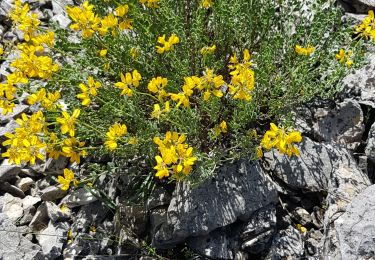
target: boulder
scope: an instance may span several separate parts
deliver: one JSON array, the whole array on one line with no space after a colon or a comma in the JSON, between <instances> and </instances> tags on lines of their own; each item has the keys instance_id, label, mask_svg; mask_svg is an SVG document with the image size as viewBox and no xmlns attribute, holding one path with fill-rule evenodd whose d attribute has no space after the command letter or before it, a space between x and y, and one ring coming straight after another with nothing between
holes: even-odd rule
<instances>
[{"instance_id":1,"label":"boulder","mask_svg":"<svg viewBox=\"0 0 375 260\"><path fill-rule=\"evenodd\" d=\"M172 199L167 211L166 221L160 225L154 236L154 244L159 248L169 247L177 244L192 236L205 236L215 229L226 226L233 223L238 219L242 221L247 221L254 212L268 205L277 201L277 194L276 189L264 173L258 164L243 160L236 162L236 163L225 165L220 169L217 175L205 181L197 187L193 188L186 182L179 182L173 194Z\"/></svg>"},{"instance_id":2,"label":"boulder","mask_svg":"<svg viewBox=\"0 0 375 260\"><path fill-rule=\"evenodd\" d=\"M335 222L335 230L337 234L339 249L342 259L352 260L357 259L375 259L375 221L374 217L375 213L375 185L372 185L356 196L348 206L345 213L340 216Z\"/></svg>"},{"instance_id":3,"label":"boulder","mask_svg":"<svg viewBox=\"0 0 375 260\"><path fill-rule=\"evenodd\" d=\"M67 235L69 228L69 224L66 222L62 222L53 224L50 221L46 228L36 235L38 241L42 248L43 254L46 259L55 259L61 256L63 247L67 240Z\"/></svg>"},{"instance_id":4,"label":"boulder","mask_svg":"<svg viewBox=\"0 0 375 260\"><path fill-rule=\"evenodd\" d=\"M274 260L279 259L301 259L304 252L304 245L300 231L299 231L291 226L290 225L287 229L281 230L274 236L270 250L266 258L264 259L270 259Z\"/></svg>"}]
</instances>

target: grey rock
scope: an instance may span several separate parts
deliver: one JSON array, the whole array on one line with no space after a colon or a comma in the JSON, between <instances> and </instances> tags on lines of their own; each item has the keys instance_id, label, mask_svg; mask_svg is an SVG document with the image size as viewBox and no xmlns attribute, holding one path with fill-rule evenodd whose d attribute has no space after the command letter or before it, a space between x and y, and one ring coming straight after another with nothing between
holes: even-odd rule
<instances>
[{"instance_id":1,"label":"grey rock","mask_svg":"<svg viewBox=\"0 0 375 260\"><path fill-rule=\"evenodd\" d=\"M314 114L315 120L313 127L314 135L319 139L323 141L341 144L349 149L354 150L360 145L362 135L365 129L363 121L363 113L361 108L357 101L348 99L343 102L338 104L336 108L332 110L321 109L317 109Z\"/></svg>"},{"instance_id":2,"label":"grey rock","mask_svg":"<svg viewBox=\"0 0 375 260\"><path fill-rule=\"evenodd\" d=\"M27 105L17 104L19 105L15 105L15 106L12 113L7 113L9 114L3 115L1 113L0 119L0 123L3 124L10 122L12 119L17 117L23 113L24 113L28 110L28 106ZM0 109L0 112L2 112L2 109Z\"/></svg>"},{"instance_id":3,"label":"grey rock","mask_svg":"<svg viewBox=\"0 0 375 260\"><path fill-rule=\"evenodd\" d=\"M322 228L323 227L324 211L320 208L316 206L313 208L313 212L311 214L312 223L318 228Z\"/></svg>"},{"instance_id":4,"label":"grey rock","mask_svg":"<svg viewBox=\"0 0 375 260\"><path fill-rule=\"evenodd\" d=\"M346 76L343 80L343 90L341 95L344 97L348 97L357 100L360 104L364 104L375 108L375 53L367 53L366 56L366 61L365 59L366 64L362 68L357 70L353 73Z\"/></svg>"},{"instance_id":5,"label":"grey rock","mask_svg":"<svg viewBox=\"0 0 375 260\"><path fill-rule=\"evenodd\" d=\"M235 252L233 249L233 242L230 236L228 236L227 230L218 229L205 236L194 237L190 238L187 242L189 247L199 254L212 259L234 259Z\"/></svg>"},{"instance_id":6,"label":"grey rock","mask_svg":"<svg viewBox=\"0 0 375 260\"><path fill-rule=\"evenodd\" d=\"M43 201L55 201L66 196L67 192L68 191L64 191L59 187L54 186L50 186L40 191L40 196Z\"/></svg>"},{"instance_id":7,"label":"grey rock","mask_svg":"<svg viewBox=\"0 0 375 260\"><path fill-rule=\"evenodd\" d=\"M28 191L29 190L31 186L35 185L35 181L29 177L24 177L26 178L21 178L16 181L15 186L24 192Z\"/></svg>"},{"instance_id":8,"label":"grey rock","mask_svg":"<svg viewBox=\"0 0 375 260\"><path fill-rule=\"evenodd\" d=\"M4 0L0 2L0 22L1 22L7 19L10 12L12 8L12 2L8 0Z\"/></svg>"},{"instance_id":9,"label":"grey rock","mask_svg":"<svg viewBox=\"0 0 375 260\"><path fill-rule=\"evenodd\" d=\"M158 207L167 206L169 205L171 198L171 197L163 187L158 187L153 190L148 199L146 204L148 205L146 207L148 211Z\"/></svg>"},{"instance_id":10,"label":"grey rock","mask_svg":"<svg viewBox=\"0 0 375 260\"><path fill-rule=\"evenodd\" d=\"M187 183L178 183L167 212L167 221L161 225L160 229L156 233L154 237L154 242L157 247L166 247L174 245L183 241L188 237L193 236L203 236L218 228L234 223L238 219L246 222L255 211L273 202L277 202L277 193L275 188L267 178L258 164L242 160L234 164L226 165L221 168L216 176L202 183L199 187L193 188Z\"/></svg>"},{"instance_id":11,"label":"grey rock","mask_svg":"<svg viewBox=\"0 0 375 260\"><path fill-rule=\"evenodd\" d=\"M57 223L55 222L66 220L70 218L71 217L70 210L66 210L62 211L55 203L48 201L44 202L46 206L47 214L52 223Z\"/></svg>"},{"instance_id":12,"label":"grey rock","mask_svg":"<svg viewBox=\"0 0 375 260\"><path fill-rule=\"evenodd\" d=\"M120 205L118 209L117 216L121 225L127 228L137 235L139 235L143 234L146 230L147 216L146 211L144 205Z\"/></svg>"},{"instance_id":13,"label":"grey rock","mask_svg":"<svg viewBox=\"0 0 375 260\"><path fill-rule=\"evenodd\" d=\"M292 214L296 221L303 226L305 226L311 223L312 221L312 219L309 213L303 208L297 207L297 208L293 210Z\"/></svg>"},{"instance_id":14,"label":"grey rock","mask_svg":"<svg viewBox=\"0 0 375 260\"><path fill-rule=\"evenodd\" d=\"M365 149L365 153L369 159L373 162L375 162L375 122L371 127L371 128L368 135L367 144Z\"/></svg>"},{"instance_id":15,"label":"grey rock","mask_svg":"<svg viewBox=\"0 0 375 260\"><path fill-rule=\"evenodd\" d=\"M0 181L0 191L2 191L10 194L17 197L24 198L25 196L24 192L15 186L10 184L10 183L2 181Z\"/></svg>"},{"instance_id":16,"label":"grey rock","mask_svg":"<svg viewBox=\"0 0 375 260\"><path fill-rule=\"evenodd\" d=\"M68 209L68 211L62 211L57 205L52 202L48 201L44 202L42 202L39 206L36 213L31 221L29 226L38 231L44 229L50 220L52 224L56 223L60 221L64 221L70 219L71 217L71 213Z\"/></svg>"},{"instance_id":17,"label":"grey rock","mask_svg":"<svg viewBox=\"0 0 375 260\"><path fill-rule=\"evenodd\" d=\"M290 158L274 150L264 153L265 167L284 183L294 189L300 189L308 191L317 192L327 190L328 187L329 177L333 169L333 163L331 157L331 152L330 147L323 144L317 143L306 137L303 137L302 143L299 145L300 155L299 157L293 156Z\"/></svg>"},{"instance_id":18,"label":"grey rock","mask_svg":"<svg viewBox=\"0 0 375 260\"><path fill-rule=\"evenodd\" d=\"M281 230L277 233L273 239L269 254L267 255L266 259L297 259L301 258L304 252L304 246L303 242L302 237L299 231L291 226L290 225L287 229Z\"/></svg>"},{"instance_id":19,"label":"grey rock","mask_svg":"<svg viewBox=\"0 0 375 260\"><path fill-rule=\"evenodd\" d=\"M98 226L105 218L107 215L109 211L109 209L103 205L100 201L95 201L95 202L82 206L82 207L77 213L74 219L72 227L73 235L77 235L82 233L86 231L90 225Z\"/></svg>"},{"instance_id":20,"label":"grey rock","mask_svg":"<svg viewBox=\"0 0 375 260\"><path fill-rule=\"evenodd\" d=\"M38 234L36 236L38 241L42 248L43 254L47 259L55 259L61 256L64 243L66 243L67 239L67 235L69 228L69 224L65 222L55 223L57 224L53 224L50 221L47 228L43 230Z\"/></svg>"},{"instance_id":21,"label":"grey rock","mask_svg":"<svg viewBox=\"0 0 375 260\"><path fill-rule=\"evenodd\" d=\"M66 11L66 7L74 5L74 4L73 0L52 0L52 9L54 14L64 14Z\"/></svg>"},{"instance_id":22,"label":"grey rock","mask_svg":"<svg viewBox=\"0 0 375 260\"><path fill-rule=\"evenodd\" d=\"M47 211L47 205L44 203L42 203L37 209L37 210L34 216L29 225L30 228L35 231L39 231L45 229L47 226L50 219L49 218Z\"/></svg>"},{"instance_id":23,"label":"grey rock","mask_svg":"<svg viewBox=\"0 0 375 260\"><path fill-rule=\"evenodd\" d=\"M89 204L96 201L97 199L91 191L84 188L80 188L76 190L75 190L65 197L62 201L67 207L72 208Z\"/></svg>"},{"instance_id":24,"label":"grey rock","mask_svg":"<svg viewBox=\"0 0 375 260\"><path fill-rule=\"evenodd\" d=\"M57 176L57 175L61 175L63 173L63 169L67 167L69 160L69 159L63 156L59 156L59 158L55 160L55 159L50 158L44 163L39 166L39 168L33 168L37 171L40 171L47 174Z\"/></svg>"},{"instance_id":25,"label":"grey rock","mask_svg":"<svg viewBox=\"0 0 375 260\"><path fill-rule=\"evenodd\" d=\"M346 212L335 221L335 227L337 234L342 259L375 259L375 221L374 217L375 211L375 185L372 185L356 196L348 206Z\"/></svg>"},{"instance_id":26,"label":"grey rock","mask_svg":"<svg viewBox=\"0 0 375 260\"><path fill-rule=\"evenodd\" d=\"M340 0L339 3L341 3L346 10L349 11L354 11L360 13L364 13L371 9L374 9L375 7L375 0Z\"/></svg>"},{"instance_id":27,"label":"grey rock","mask_svg":"<svg viewBox=\"0 0 375 260\"><path fill-rule=\"evenodd\" d=\"M248 222L245 227L240 237L244 241L241 248L247 252L255 254L260 252L267 248L269 242L275 232L276 224L276 208L274 205L270 205L257 211L253 214Z\"/></svg>"},{"instance_id":28,"label":"grey rock","mask_svg":"<svg viewBox=\"0 0 375 260\"><path fill-rule=\"evenodd\" d=\"M22 199L17 197L13 197L13 196L7 193L6 193L2 199L3 199L3 206L2 211L8 218L8 219L14 223L18 220L23 216L23 208Z\"/></svg>"},{"instance_id":29,"label":"grey rock","mask_svg":"<svg viewBox=\"0 0 375 260\"><path fill-rule=\"evenodd\" d=\"M5 159L2 163L0 167L0 180L3 181L9 181L15 179L21 171L21 169L19 166L12 164L10 164L8 159Z\"/></svg>"},{"instance_id":30,"label":"grey rock","mask_svg":"<svg viewBox=\"0 0 375 260\"><path fill-rule=\"evenodd\" d=\"M0 248L0 259L7 260L32 259L36 259L40 251L40 246L36 244L33 244L30 240L23 236L23 230L20 228L15 226L10 219L8 219L6 215L0 212L0 235L1 239Z\"/></svg>"},{"instance_id":31,"label":"grey rock","mask_svg":"<svg viewBox=\"0 0 375 260\"><path fill-rule=\"evenodd\" d=\"M0 137L2 137L7 133L12 133L15 129L19 127L18 123L14 120L12 118L5 126L1 127L0 128Z\"/></svg>"},{"instance_id":32,"label":"grey rock","mask_svg":"<svg viewBox=\"0 0 375 260\"><path fill-rule=\"evenodd\" d=\"M58 23L58 24L62 29L66 29L71 24L71 20L65 15L60 13L61 14L54 15L51 19L51 21Z\"/></svg>"}]
</instances>

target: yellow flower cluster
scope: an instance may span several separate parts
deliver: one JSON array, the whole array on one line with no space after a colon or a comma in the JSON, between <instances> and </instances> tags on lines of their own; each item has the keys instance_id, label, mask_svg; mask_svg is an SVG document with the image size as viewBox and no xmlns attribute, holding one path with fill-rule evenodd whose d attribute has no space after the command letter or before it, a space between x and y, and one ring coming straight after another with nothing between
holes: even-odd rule
<instances>
[{"instance_id":1,"label":"yellow flower cluster","mask_svg":"<svg viewBox=\"0 0 375 260\"><path fill-rule=\"evenodd\" d=\"M170 112L170 105L169 101L166 101L164 105L164 109L162 110L160 106L160 104L154 104L154 109L151 114L151 118L154 118L159 119L160 117L163 113L167 113Z\"/></svg>"},{"instance_id":2,"label":"yellow flower cluster","mask_svg":"<svg viewBox=\"0 0 375 260\"><path fill-rule=\"evenodd\" d=\"M69 189L71 183L73 183L74 186L76 186L80 183L79 182L74 176L74 175L73 171L70 170L65 168L63 172L63 176L58 176L57 182L61 184L61 190L63 190L65 191Z\"/></svg>"},{"instance_id":3,"label":"yellow flower cluster","mask_svg":"<svg viewBox=\"0 0 375 260\"><path fill-rule=\"evenodd\" d=\"M368 16L363 20L361 24L355 27L355 32L361 36L366 39L369 39L375 41L375 18L373 9L368 11Z\"/></svg>"},{"instance_id":4,"label":"yellow flower cluster","mask_svg":"<svg viewBox=\"0 0 375 260\"><path fill-rule=\"evenodd\" d=\"M141 3L146 5L147 7L152 8L158 8L159 6L159 4L160 0L139 0L140 2Z\"/></svg>"},{"instance_id":5,"label":"yellow flower cluster","mask_svg":"<svg viewBox=\"0 0 375 260\"><path fill-rule=\"evenodd\" d=\"M295 47L295 51L298 55L305 56L309 56L314 52L315 48L313 46L309 45L306 47L301 47L300 45L296 45Z\"/></svg>"},{"instance_id":6,"label":"yellow flower cluster","mask_svg":"<svg viewBox=\"0 0 375 260\"><path fill-rule=\"evenodd\" d=\"M212 94L217 97L221 98L223 95L221 88L225 83L222 75L215 75L212 69L206 69L205 73L204 74L200 79L200 83L196 86L197 89L204 92L203 97L205 101L209 100L209 99L211 95Z\"/></svg>"},{"instance_id":7,"label":"yellow flower cluster","mask_svg":"<svg viewBox=\"0 0 375 260\"><path fill-rule=\"evenodd\" d=\"M213 4L213 0L204 0L201 2L201 6L206 9L210 8Z\"/></svg>"},{"instance_id":8,"label":"yellow flower cluster","mask_svg":"<svg viewBox=\"0 0 375 260\"><path fill-rule=\"evenodd\" d=\"M6 157L9 158L9 162L18 164L25 163L35 164L36 159L44 160L43 149L45 149L46 145L41 138L41 134L42 135L47 132L45 120L43 113L39 111L29 117L23 113L20 118L16 119L16 121L19 127L15 129L15 133L6 133L5 135L8 139L2 143L4 147L5 146L9 146L6 152L2 154L2 157Z\"/></svg>"},{"instance_id":9,"label":"yellow flower cluster","mask_svg":"<svg viewBox=\"0 0 375 260\"><path fill-rule=\"evenodd\" d=\"M270 123L270 130L266 131L263 137L261 142L261 146L267 150L274 148L278 149L279 153L286 154L290 157L294 154L299 157L299 152L298 148L293 145L293 143L298 143L302 141L301 133L296 131L292 131L288 134L284 129L277 127L274 123Z\"/></svg>"},{"instance_id":10,"label":"yellow flower cluster","mask_svg":"<svg viewBox=\"0 0 375 260\"><path fill-rule=\"evenodd\" d=\"M163 98L168 97L168 95L166 91L165 92L165 87L166 87L168 83L168 79L159 76L155 78L152 78L150 82L148 84L148 89L151 93L159 95L158 96L158 98L160 102L163 102Z\"/></svg>"},{"instance_id":11,"label":"yellow flower cluster","mask_svg":"<svg viewBox=\"0 0 375 260\"><path fill-rule=\"evenodd\" d=\"M182 92L176 93L178 94L172 93L169 94L172 100L176 102L177 103L176 107L178 107L182 104L185 107L189 107L190 105L189 97L193 94L194 90L197 86L201 84L201 80L199 77L195 76L190 76L192 77L185 77L184 80L185 83L182 87Z\"/></svg>"},{"instance_id":12,"label":"yellow flower cluster","mask_svg":"<svg viewBox=\"0 0 375 260\"><path fill-rule=\"evenodd\" d=\"M120 141L118 140L127 134L127 128L125 124L122 124L116 123L111 126L106 134L107 138L105 142L105 145L108 150L114 150L118 147L118 143L116 142Z\"/></svg>"},{"instance_id":13,"label":"yellow flower cluster","mask_svg":"<svg viewBox=\"0 0 375 260\"><path fill-rule=\"evenodd\" d=\"M53 111L61 107L57 102L61 97L60 92L56 91L53 93L47 93L47 92L44 87L38 91L37 92L32 94L28 97L27 101L29 105L33 105L37 103L40 103L43 108L50 111Z\"/></svg>"},{"instance_id":14,"label":"yellow flower cluster","mask_svg":"<svg viewBox=\"0 0 375 260\"><path fill-rule=\"evenodd\" d=\"M166 35L160 36L157 41L161 46L156 46L156 49L157 53L161 54L167 51L168 51L172 50L174 45L179 43L180 41L178 37L174 34L172 34L168 39L167 41L166 39Z\"/></svg>"},{"instance_id":15,"label":"yellow flower cluster","mask_svg":"<svg viewBox=\"0 0 375 260\"><path fill-rule=\"evenodd\" d=\"M119 82L115 83L115 86L123 91L121 93L120 95L125 95L129 96L129 97L133 95L133 91L131 87L138 87L139 85L139 83L142 78L140 73L136 70L135 69L132 73L128 72L127 72L124 77L123 73L120 74L121 80L121 82Z\"/></svg>"},{"instance_id":16,"label":"yellow flower cluster","mask_svg":"<svg viewBox=\"0 0 375 260\"><path fill-rule=\"evenodd\" d=\"M91 102L90 94L92 96L97 96L97 89L101 87L101 83L97 81L96 82L92 76L89 76L88 79L87 86L84 84L83 83L79 84L79 88L81 89L82 93L77 94L77 98L82 100L82 105L85 106L89 106Z\"/></svg>"},{"instance_id":17,"label":"yellow flower cluster","mask_svg":"<svg viewBox=\"0 0 375 260\"><path fill-rule=\"evenodd\" d=\"M116 29L117 28L121 30L132 29L132 20L127 17L129 9L128 5L119 5L114 12L107 15L101 18L94 12L94 5L90 5L88 1L84 1L81 6L67 7L67 13L74 23L69 27L73 30L77 31L81 31L83 38L91 38L96 31L102 36L106 34L111 31L113 36L116 36L118 33Z\"/></svg>"},{"instance_id":18,"label":"yellow flower cluster","mask_svg":"<svg viewBox=\"0 0 375 260\"><path fill-rule=\"evenodd\" d=\"M215 135L216 136L220 136L218 135L224 134L228 132L228 129L226 121L222 121L219 125L215 125L214 129L213 127L213 131Z\"/></svg>"},{"instance_id":19,"label":"yellow flower cluster","mask_svg":"<svg viewBox=\"0 0 375 260\"><path fill-rule=\"evenodd\" d=\"M209 54L213 54L216 50L216 46L215 44L211 46L207 46L203 47L200 51L200 54L204 56Z\"/></svg>"},{"instance_id":20,"label":"yellow flower cluster","mask_svg":"<svg viewBox=\"0 0 375 260\"><path fill-rule=\"evenodd\" d=\"M157 170L156 176L160 179L171 176L175 179L180 180L190 173L194 164L197 159L193 154L193 148L186 144L185 145L186 137L184 134L179 135L177 132L167 132L164 139L160 139L159 137L154 137L154 142L158 145L158 149L160 154L155 157L157 164L153 169Z\"/></svg>"},{"instance_id":21,"label":"yellow flower cluster","mask_svg":"<svg viewBox=\"0 0 375 260\"><path fill-rule=\"evenodd\" d=\"M352 66L353 62L350 58L351 55L352 57L352 51L348 51L347 54L344 49L340 49L338 53L335 56L339 63L345 65L349 68Z\"/></svg>"},{"instance_id":22,"label":"yellow flower cluster","mask_svg":"<svg viewBox=\"0 0 375 260\"><path fill-rule=\"evenodd\" d=\"M17 48L20 53L18 58L17 58L10 64L14 69L12 73L7 76L6 82L0 83L0 106L3 114L8 113L13 111L15 94L17 91L17 84L27 84L30 78L50 79L54 72L58 71L58 65L54 63L50 57L46 55L43 55L45 51L45 47L52 47L54 44L54 33L51 31L46 31L41 34L39 28L40 22L36 13L31 13L28 3L22 4L21 0L16 0L13 8L9 15L15 25L24 35L25 42L18 44ZM44 103L47 107L53 106L46 99ZM51 96L52 94L48 97L52 101L55 96Z\"/></svg>"},{"instance_id":23,"label":"yellow flower cluster","mask_svg":"<svg viewBox=\"0 0 375 260\"><path fill-rule=\"evenodd\" d=\"M252 64L250 54L248 49L245 49L243 53L243 60L241 64L235 55L231 56L230 60L229 69L232 71L230 72L231 78L231 82L228 87L229 87L229 94L233 95L233 99L237 99L249 101L252 97L251 93L254 88L254 72L251 68Z\"/></svg>"}]
</instances>

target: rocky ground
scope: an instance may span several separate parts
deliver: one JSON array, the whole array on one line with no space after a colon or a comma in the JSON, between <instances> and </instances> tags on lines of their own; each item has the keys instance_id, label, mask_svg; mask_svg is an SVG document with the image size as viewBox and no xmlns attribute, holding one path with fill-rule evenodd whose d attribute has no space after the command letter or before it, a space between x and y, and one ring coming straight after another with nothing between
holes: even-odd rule
<instances>
[{"instance_id":1,"label":"rocky ground","mask_svg":"<svg viewBox=\"0 0 375 260\"><path fill-rule=\"evenodd\" d=\"M105 194L107 199L115 202L116 210L108 206L108 202L98 198L96 192L82 188L64 192L52 181L53 176L59 175L68 162L63 158L32 167L20 167L8 164L7 160L2 161L0 169L0 259L98 259L158 259L155 249L168 259L181 259L187 255L195 259L334 259L375 259L375 184L375 57L375 48L369 45L364 66L346 77L343 82L344 89L335 101L316 99L295 110L298 130L303 133L304 139L300 146L301 156L289 158L274 151L266 153L263 160L255 163L245 159L222 167L214 178L206 180L202 185L192 188L186 183L179 183L172 193L164 187L156 187L146 204L130 205L123 203L122 199L126 174L102 175L100 193ZM52 20L65 27L70 23L61 6L75 3L71 0L35 0L30 3L45 21ZM0 37L4 43L20 41L20 35L13 31L6 17L11 7L11 0L2 0L0 4ZM346 0L341 3L347 12L343 19L361 19L370 7L375 9L375 0ZM17 126L15 119L22 113L33 109L25 105L18 105L12 114L0 117L0 139L4 140L4 134ZM4 61L0 67L0 74L5 75L10 65ZM151 246L146 245L143 240L151 242Z\"/></svg>"}]
</instances>

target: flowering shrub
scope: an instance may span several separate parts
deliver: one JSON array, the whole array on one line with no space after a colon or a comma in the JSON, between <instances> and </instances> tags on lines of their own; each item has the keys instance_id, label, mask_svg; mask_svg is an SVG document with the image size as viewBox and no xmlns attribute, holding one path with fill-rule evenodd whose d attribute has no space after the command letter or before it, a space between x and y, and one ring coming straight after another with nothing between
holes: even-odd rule
<instances>
[{"instance_id":1,"label":"flowering shrub","mask_svg":"<svg viewBox=\"0 0 375 260\"><path fill-rule=\"evenodd\" d=\"M200 0L186 1L158 0L102 1L97 0L85 1L79 6L67 6L66 11L72 22L68 29L46 29L27 3L16 0L10 18L24 36L24 41L18 44L15 51L18 55L11 63L12 71L0 85L0 106L4 114L11 112L16 104L26 102L40 110L32 115L23 114L17 121L19 126L14 133L8 133L3 144L7 150L2 156L17 164L33 164L37 161L64 156L79 164L87 157L93 160L107 156L115 163L141 157L156 179L201 180L209 175L214 167L222 162L245 156L254 158L262 156L262 150L276 149L289 156L299 156L297 144L302 140L301 134L293 130L292 110L295 106L316 96L331 97L337 92L339 81L355 63L360 53L362 39L352 40L353 30L341 23L339 10L334 7L327 9L318 4L313 7L314 18L299 17L298 22L289 12L289 7L269 0L253 1ZM373 11L354 31L365 39L373 39ZM57 180L65 190L73 183L78 186L79 178L67 169ZM294 32L287 31L285 25L292 22L295 26ZM25 101L21 99L21 93L29 93ZM85 181L95 182L95 177L86 177Z\"/></svg>"}]
</instances>

